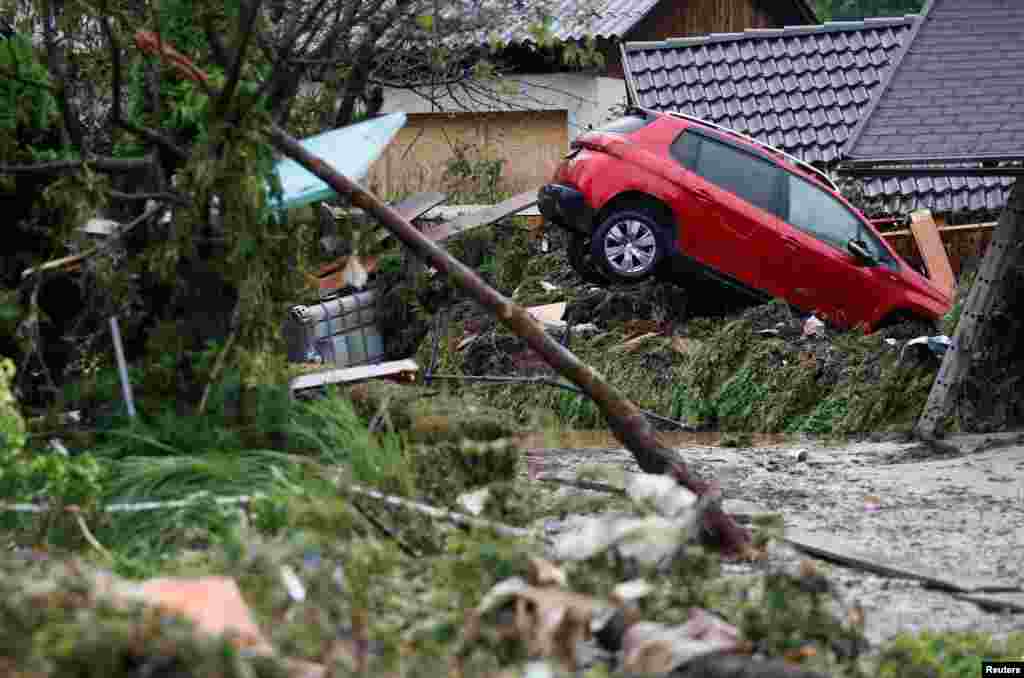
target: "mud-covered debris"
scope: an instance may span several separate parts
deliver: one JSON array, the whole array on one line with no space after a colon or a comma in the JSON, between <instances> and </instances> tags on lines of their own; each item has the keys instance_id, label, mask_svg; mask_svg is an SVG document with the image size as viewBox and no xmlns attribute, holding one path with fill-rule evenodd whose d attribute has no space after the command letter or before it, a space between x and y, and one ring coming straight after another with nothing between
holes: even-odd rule
<instances>
[{"instance_id":1,"label":"mud-covered debris","mask_svg":"<svg viewBox=\"0 0 1024 678\"><path fill-rule=\"evenodd\" d=\"M564 317L572 323L591 322L603 328L639 319L651 320L660 325L669 326L681 323L687 318L688 293L683 288L668 283L648 282L637 286L608 288L596 288L581 294L569 302Z\"/></svg>"},{"instance_id":2,"label":"mud-covered debris","mask_svg":"<svg viewBox=\"0 0 1024 678\"><path fill-rule=\"evenodd\" d=\"M475 516L481 515L490 496L491 491L489 487L485 487L461 495L457 498L456 503L459 508L470 515Z\"/></svg>"},{"instance_id":3,"label":"mud-covered debris","mask_svg":"<svg viewBox=\"0 0 1024 678\"><path fill-rule=\"evenodd\" d=\"M668 673L700 656L734 650L739 646L738 630L703 610L693 610L691 618L686 624L674 627L652 622L640 622L629 627L624 634L622 646L624 670L632 674L647 675Z\"/></svg>"},{"instance_id":4,"label":"mud-covered debris","mask_svg":"<svg viewBox=\"0 0 1024 678\"><path fill-rule=\"evenodd\" d=\"M631 474L627 481L625 489L628 496L639 506L646 507L661 516L672 519L682 518L687 512L693 510L697 503L697 496L687 489L681 486L671 476L647 474Z\"/></svg>"}]
</instances>

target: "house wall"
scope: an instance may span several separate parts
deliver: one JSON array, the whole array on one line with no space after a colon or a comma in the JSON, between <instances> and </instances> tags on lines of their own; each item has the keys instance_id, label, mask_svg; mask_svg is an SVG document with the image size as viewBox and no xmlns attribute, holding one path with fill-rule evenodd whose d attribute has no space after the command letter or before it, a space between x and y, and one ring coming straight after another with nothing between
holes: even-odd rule
<instances>
[{"instance_id":1,"label":"house wall","mask_svg":"<svg viewBox=\"0 0 1024 678\"><path fill-rule=\"evenodd\" d=\"M766 3L759 0L684 0L673 2L663 2L629 32L628 41L644 41L661 40L671 37L685 37L724 32L739 32L751 28L766 28L781 27L785 22L785 17L779 17L767 8L772 4L776 4L777 0Z\"/></svg>"},{"instance_id":2,"label":"house wall","mask_svg":"<svg viewBox=\"0 0 1024 678\"><path fill-rule=\"evenodd\" d=\"M515 192L537 187L548 180L572 139L589 128L599 126L613 116L612 108L625 103L625 88L622 80L591 75L563 73L509 77L501 83L486 83L498 97L453 100L445 93L437 102L446 112L437 111L428 99L404 90L385 91L383 113L402 111L408 115L408 123L373 167L368 178L371 187L382 195L395 196L419 191L459 189L444 173L458 148L466 149L469 159L504 160L500 189Z\"/></svg>"},{"instance_id":3,"label":"house wall","mask_svg":"<svg viewBox=\"0 0 1024 678\"><path fill-rule=\"evenodd\" d=\"M408 124L401 130L380 159L372 167L367 179L369 188L379 195L395 197L428 190L469 193L487 188L480 174L467 178L446 171L458 152L471 162L502 160L503 164L497 190L515 193L538 187L549 180L568 145L568 116L565 110L523 112L519 111L439 113L413 113L408 115Z\"/></svg>"}]
</instances>

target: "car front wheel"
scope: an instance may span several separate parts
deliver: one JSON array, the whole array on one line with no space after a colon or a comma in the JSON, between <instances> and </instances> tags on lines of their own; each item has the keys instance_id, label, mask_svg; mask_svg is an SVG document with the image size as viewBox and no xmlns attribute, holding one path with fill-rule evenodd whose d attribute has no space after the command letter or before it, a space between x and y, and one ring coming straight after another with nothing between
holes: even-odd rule
<instances>
[{"instance_id":1,"label":"car front wheel","mask_svg":"<svg viewBox=\"0 0 1024 678\"><path fill-rule=\"evenodd\" d=\"M666 253L663 227L648 213L636 210L622 210L614 213L604 220L594 233L591 243L592 259L606 276L613 280L621 282L638 282L652 275Z\"/></svg>"}]
</instances>

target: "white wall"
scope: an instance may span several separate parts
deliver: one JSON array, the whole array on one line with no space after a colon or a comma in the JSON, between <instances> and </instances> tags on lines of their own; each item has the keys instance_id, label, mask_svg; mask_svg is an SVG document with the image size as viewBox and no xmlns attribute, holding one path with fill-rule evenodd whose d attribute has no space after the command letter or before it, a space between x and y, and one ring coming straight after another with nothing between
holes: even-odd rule
<instances>
[{"instance_id":1,"label":"white wall","mask_svg":"<svg viewBox=\"0 0 1024 678\"><path fill-rule=\"evenodd\" d=\"M408 90L385 89L383 113L402 111L408 114L450 111L492 112L499 111L546 110L567 111L569 139L573 138L591 126L598 126L609 118L609 109L626 101L624 80L584 74L559 73L555 74L506 76L476 83L479 88L487 90L486 94L469 95L456 88L454 99L444 87L437 90L437 103Z\"/></svg>"}]
</instances>

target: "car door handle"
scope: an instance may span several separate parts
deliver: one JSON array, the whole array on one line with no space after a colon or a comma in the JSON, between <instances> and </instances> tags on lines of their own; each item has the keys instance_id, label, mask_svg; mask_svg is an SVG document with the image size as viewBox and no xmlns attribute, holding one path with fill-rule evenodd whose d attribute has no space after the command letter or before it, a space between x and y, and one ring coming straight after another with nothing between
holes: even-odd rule
<instances>
[{"instance_id":1,"label":"car door handle","mask_svg":"<svg viewBox=\"0 0 1024 678\"><path fill-rule=\"evenodd\" d=\"M694 192L697 199L703 202L708 203L713 202L713 197L708 191L700 189L694 190Z\"/></svg>"}]
</instances>

